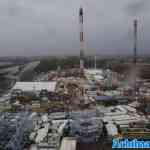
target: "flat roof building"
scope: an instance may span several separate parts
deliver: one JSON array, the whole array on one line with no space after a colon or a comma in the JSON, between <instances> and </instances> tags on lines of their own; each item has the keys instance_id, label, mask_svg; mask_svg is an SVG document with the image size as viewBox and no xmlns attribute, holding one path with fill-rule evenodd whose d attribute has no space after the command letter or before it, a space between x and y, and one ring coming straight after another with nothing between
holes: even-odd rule
<instances>
[{"instance_id":1,"label":"flat roof building","mask_svg":"<svg viewBox=\"0 0 150 150\"><path fill-rule=\"evenodd\" d=\"M32 92L37 91L46 90L50 92L54 92L56 87L57 82L53 81L54 82L16 82L16 83L12 89L15 90L15 89L20 90L22 90L24 92L30 92L34 91Z\"/></svg>"}]
</instances>

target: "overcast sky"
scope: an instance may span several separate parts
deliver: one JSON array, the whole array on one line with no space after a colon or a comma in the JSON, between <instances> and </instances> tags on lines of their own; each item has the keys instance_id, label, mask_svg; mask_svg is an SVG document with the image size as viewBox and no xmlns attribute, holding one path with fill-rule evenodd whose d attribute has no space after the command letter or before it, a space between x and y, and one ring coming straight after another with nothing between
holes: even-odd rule
<instances>
[{"instance_id":1,"label":"overcast sky","mask_svg":"<svg viewBox=\"0 0 150 150\"><path fill-rule=\"evenodd\" d=\"M150 0L0 0L0 56L24 56L64 54L78 54L80 49L79 37L79 33L78 12L80 6L82 6L84 10L84 20L85 42L85 52L88 54L118 54L116 53L123 54L131 54L133 47L133 21L135 18L139 20L138 35L138 53L150 53L150 36L149 32L150 24Z\"/></svg>"}]
</instances>

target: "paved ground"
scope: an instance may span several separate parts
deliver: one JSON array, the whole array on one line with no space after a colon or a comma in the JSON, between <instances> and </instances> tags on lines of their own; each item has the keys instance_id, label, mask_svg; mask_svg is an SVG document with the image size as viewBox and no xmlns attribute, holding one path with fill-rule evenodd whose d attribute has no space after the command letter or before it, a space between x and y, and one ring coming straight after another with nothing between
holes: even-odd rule
<instances>
[{"instance_id":1,"label":"paved ground","mask_svg":"<svg viewBox=\"0 0 150 150\"><path fill-rule=\"evenodd\" d=\"M109 145L106 145L102 143L97 143L93 144L95 143L91 144L85 144L81 143L79 144L78 142L77 146L77 150L112 150L111 145L107 144Z\"/></svg>"}]
</instances>

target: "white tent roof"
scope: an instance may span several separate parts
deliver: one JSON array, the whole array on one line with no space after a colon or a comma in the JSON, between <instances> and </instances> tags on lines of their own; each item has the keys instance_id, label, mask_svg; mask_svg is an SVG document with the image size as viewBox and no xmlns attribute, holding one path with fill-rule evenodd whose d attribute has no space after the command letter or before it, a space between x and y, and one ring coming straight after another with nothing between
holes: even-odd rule
<instances>
[{"instance_id":1,"label":"white tent roof","mask_svg":"<svg viewBox=\"0 0 150 150\"><path fill-rule=\"evenodd\" d=\"M55 91L56 86L56 82L16 82L16 83L13 88L14 89L19 89L23 91L42 91L40 90L45 89L49 91Z\"/></svg>"}]
</instances>

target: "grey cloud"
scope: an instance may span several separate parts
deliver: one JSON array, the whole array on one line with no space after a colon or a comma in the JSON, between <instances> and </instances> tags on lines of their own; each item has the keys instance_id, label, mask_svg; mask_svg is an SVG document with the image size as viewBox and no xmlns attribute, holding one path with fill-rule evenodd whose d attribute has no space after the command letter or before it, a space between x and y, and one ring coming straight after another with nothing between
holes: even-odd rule
<instances>
[{"instance_id":1,"label":"grey cloud","mask_svg":"<svg viewBox=\"0 0 150 150\"><path fill-rule=\"evenodd\" d=\"M127 13L128 14L132 16L142 15L140 14L148 10L149 9L150 1L148 0L131 0L127 5L125 8Z\"/></svg>"},{"instance_id":2,"label":"grey cloud","mask_svg":"<svg viewBox=\"0 0 150 150\"><path fill-rule=\"evenodd\" d=\"M86 54L97 53L101 54L108 53L131 53L132 49L132 33L133 27L131 13L135 8L135 4L140 1L134 0L117 0L113 1L107 0L0 0L0 56L15 55L40 55L63 54L79 54L80 47L79 34L79 24L78 11L80 6L83 7L85 16L84 17L85 45L85 50ZM147 52L148 47L150 47L150 42L147 40L149 36L148 32L149 28L148 26L150 21L148 15L144 15L144 19L141 20L141 24L145 24L147 22L147 26L142 34L142 44L141 48L143 52ZM150 7L145 1L144 4L140 4L140 8L136 6L139 10L134 14L141 14L143 10L143 7L147 8L147 12ZM128 11L130 15L126 15ZM126 11L123 9L126 8ZM144 45L145 43L146 47Z\"/></svg>"}]
</instances>

